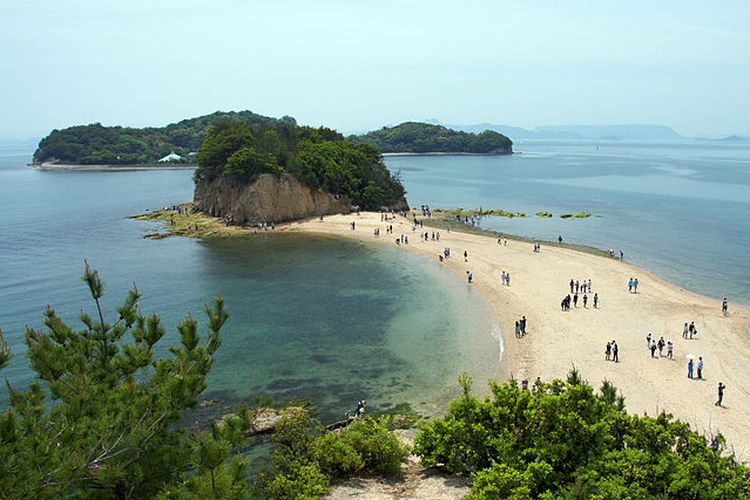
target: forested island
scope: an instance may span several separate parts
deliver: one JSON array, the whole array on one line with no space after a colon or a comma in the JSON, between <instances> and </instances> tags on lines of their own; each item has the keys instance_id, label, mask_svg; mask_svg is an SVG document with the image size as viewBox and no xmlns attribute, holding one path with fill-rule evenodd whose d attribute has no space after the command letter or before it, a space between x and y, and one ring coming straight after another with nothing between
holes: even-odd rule
<instances>
[{"instance_id":1,"label":"forested island","mask_svg":"<svg viewBox=\"0 0 750 500\"><path fill-rule=\"evenodd\" d=\"M219 122L229 120L244 123L251 126L276 124L296 126L295 119L287 116L278 119L264 116L248 111L238 112L217 112L204 116L188 119L162 127L133 128L116 126L108 127L99 123L69 127L61 130L54 130L40 142L33 158L35 163L54 162L76 165L121 165L154 164L173 153L181 158L172 157L169 162L195 163L195 154L207 136L211 127Z\"/></svg>"},{"instance_id":2,"label":"forested island","mask_svg":"<svg viewBox=\"0 0 750 500\"><path fill-rule=\"evenodd\" d=\"M301 126L290 120L280 120L272 122L250 124L240 121L222 121L213 126L200 148L196 176L195 206L204 213L224 218L228 224L242 224L264 222L278 222L334 213L348 212L352 207L378 210L383 208L406 209L404 189L398 177L391 174L383 162L381 153L370 145L353 142L334 130L324 127L316 128Z\"/></svg>"},{"instance_id":3,"label":"forested island","mask_svg":"<svg viewBox=\"0 0 750 500\"><path fill-rule=\"evenodd\" d=\"M478 134L452 130L443 126L416 122L406 122L394 127L387 127L361 135L357 135L349 137L354 141L374 146L384 153L453 153L486 154L512 154L512 142L508 137L488 129Z\"/></svg>"}]
</instances>

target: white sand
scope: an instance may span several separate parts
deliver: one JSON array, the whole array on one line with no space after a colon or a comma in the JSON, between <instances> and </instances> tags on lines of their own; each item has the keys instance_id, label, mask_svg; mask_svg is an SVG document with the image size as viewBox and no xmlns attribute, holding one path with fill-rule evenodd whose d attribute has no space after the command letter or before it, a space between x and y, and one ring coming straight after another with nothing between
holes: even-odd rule
<instances>
[{"instance_id":1,"label":"white sand","mask_svg":"<svg viewBox=\"0 0 750 500\"><path fill-rule=\"evenodd\" d=\"M385 234L385 225L376 212L359 215L335 216L286 225L279 230L333 234L357 240L395 246L395 239L402 233L408 236L410 244L398 247L437 260L444 247L450 247L452 256L442 265L464 279L467 271L472 271L476 289L480 290L494 311L503 331L506 349L501 374L532 381L538 376L545 380L565 376L573 365L597 388L605 378L622 390L629 412L655 414L666 411L690 423L696 430L708 434L721 431L742 460L750 458L750 338L747 333L750 319L748 310L731 305L729 317L723 317L720 301L688 292L628 263L544 244L540 253L532 253L532 244L513 241L502 247L491 237L442 230L440 242L419 242L420 228L413 234L410 223L405 218L396 217L393 235ZM568 281L572 278L580 280L591 278L594 291L600 295L600 309L575 307L568 312L561 312L560 301L569 291ZM645 338L648 331L657 339L661 336L675 344L675 360L650 358ZM687 379L687 354L704 357L704 381ZM607 341L613 339L619 344L619 363L604 361L604 351ZM521 339L514 337L514 321L523 315L528 318L527 336ZM700 334L693 340L682 339L682 324L694 320ZM727 385L723 407L715 406L718 381ZM627 280L638 276L640 283L637 294L628 293ZM501 286L500 273L504 270L511 274L511 287ZM375 227L381 227L380 238L372 236ZM468 262L464 264L463 251L468 250ZM350 229L350 221L356 221L356 231Z\"/></svg>"}]
</instances>

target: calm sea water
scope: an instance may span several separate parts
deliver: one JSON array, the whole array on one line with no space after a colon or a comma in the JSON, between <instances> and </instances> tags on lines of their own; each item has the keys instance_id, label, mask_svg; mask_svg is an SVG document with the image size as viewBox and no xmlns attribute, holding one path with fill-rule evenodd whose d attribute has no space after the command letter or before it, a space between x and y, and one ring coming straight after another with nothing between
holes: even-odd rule
<instances>
[{"instance_id":1,"label":"calm sea water","mask_svg":"<svg viewBox=\"0 0 750 500\"><path fill-rule=\"evenodd\" d=\"M436 207L488 208L527 213L528 218L487 217L480 222L482 226L503 232L551 240L561 235L567 241L623 251L626 258L687 288L717 298L728 296L731 301L750 304L750 215L750 145L701 143L669 144L601 143L597 144L530 142L515 145L520 154L504 157L389 157L388 164L392 170L401 170L411 205L427 204ZM557 214L589 211L595 215L587 219L544 219L532 215L540 210Z\"/></svg>"},{"instance_id":2,"label":"calm sea water","mask_svg":"<svg viewBox=\"0 0 750 500\"><path fill-rule=\"evenodd\" d=\"M325 419L337 418L365 397L371 410L385 410L406 401L423 413L436 413L457 391L456 375L466 369L481 380L496 370L501 353L488 306L468 287L436 264L390 247L366 246L339 239L293 235L264 235L246 238L202 241L184 238L142 239L157 223L128 220L127 216L192 198L191 171L101 173L73 172L40 172L24 168L30 153L6 148L0 152L0 323L16 356L2 374L18 387L33 380L23 353L24 326L41 327L44 304L52 304L67 321L75 322L80 309L93 306L80 279L84 257L100 271L107 285L106 309L112 313L134 281L144 293L143 310L159 312L170 332L166 343L177 341L173 326L191 310L196 317L220 290L232 315L227 324L205 397L219 401L219 414L229 404L267 395L277 400L304 399L314 402ZM0 406L8 399L4 383L0 389Z\"/></svg>"}]
</instances>

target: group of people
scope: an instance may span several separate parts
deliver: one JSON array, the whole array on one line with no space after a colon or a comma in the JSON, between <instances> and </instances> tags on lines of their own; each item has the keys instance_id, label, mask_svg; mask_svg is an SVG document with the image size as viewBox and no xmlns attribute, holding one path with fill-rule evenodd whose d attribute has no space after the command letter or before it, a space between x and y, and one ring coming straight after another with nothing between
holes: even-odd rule
<instances>
[{"instance_id":1,"label":"group of people","mask_svg":"<svg viewBox=\"0 0 750 500\"><path fill-rule=\"evenodd\" d=\"M436 232L432 231L434 232L428 232L420 233L420 236L421 240L426 241L440 241L440 232Z\"/></svg>"},{"instance_id":2,"label":"group of people","mask_svg":"<svg viewBox=\"0 0 750 500\"><path fill-rule=\"evenodd\" d=\"M561 311L569 311L571 307L571 301L574 307L578 308L579 296L578 292L577 293L569 294L564 297L561 302ZM587 308L588 304L589 298L588 294L584 293L580 297L580 301L582 304L583 308ZM599 304L599 298L598 293L594 293L592 298L593 308L598 308Z\"/></svg>"},{"instance_id":3,"label":"group of people","mask_svg":"<svg viewBox=\"0 0 750 500\"><path fill-rule=\"evenodd\" d=\"M428 218L431 218L432 213L430 207L427 205L421 205L421 209L422 215Z\"/></svg>"},{"instance_id":4,"label":"group of people","mask_svg":"<svg viewBox=\"0 0 750 500\"><path fill-rule=\"evenodd\" d=\"M607 343L605 349L605 361L619 362L619 347L616 341L614 339Z\"/></svg>"},{"instance_id":5,"label":"group of people","mask_svg":"<svg viewBox=\"0 0 750 500\"><path fill-rule=\"evenodd\" d=\"M664 356L664 350L666 347L666 357L673 360L674 354L674 344L670 341L665 340L662 335L657 342L653 336L650 332L646 335L647 347L651 354L651 357L656 358L656 353L657 349L660 357Z\"/></svg>"},{"instance_id":6,"label":"group of people","mask_svg":"<svg viewBox=\"0 0 750 500\"><path fill-rule=\"evenodd\" d=\"M569 284L571 294L585 293L593 291L592 283L592 279L575 280L571 277Z\"/></svg>"},{"instance_id":7,"label":"group of people","mask_svg":"<svg viewBox=\"0 0 750 500\"><path fill-rule=\"evenodd\" d=\"M533 252L535 253L539 253L541 248L541 244L539 243L534 243L533 248Z\"/></svg>"},{"instance_id":8,"label":"group of people","mask_svg":"<svg viewBox=\"0 0 750 500\"><path fill-rule=\"evenodd\" d=\"M694 336L697 336L698 332L697 328L692 320L689 325L687 322L684 323L682 335L684 339L693 339Z\"/></svg>"},{"instance_id":9,"label":"group of people","mask_svg":"<svg viewBox=\"0 0 750 500\"><path fill-rule=\"evenodd\" d=\"M515 334L516 338L520 338L526 335L527 318L524 316L519 320L515 321Z\"/></svg>"},{"instance_id":10,"label":"group of people","mask_svg":"<svg viewBox=\"0 0 750 500\"><path fill-rule=\"evenodd\" d=\"M637 293L638 288L639 284L639 280L636 276L636 278L631 277L628 282L628 289L630 293Z\"/></svg>"},{"instance_id":11,"label":"group of people","mask_svg":"<svg viewBox=\"0 0 750 500\"><path fill-rule=\"evenodd\" d=\"M610 248L609 251L609 256L613 258L615 257L615 252L614 250ZM620 250L619 253L619 257L621 261L624 260L624 254L622 250Z\"/></svg>"},{"instance_id":12,"label":"group of people","mask_svg":"<svg viewBox=\"0 0 750 500\"><path fill-rule=\"evenodd\" d=\"M511 281L510 273L503 270L501 274L501 281L502 285L509 286L510 286L510 279Z\"/></svg>"},{"instance_id":13,"label":"group of people","mask_svg":"<svg viewBox=\"0 0 750 500\"><path fill-rule=\"evenodd\" d=\"M409 244L408 238L409 237L401 233L401 236L395 240L395 241L397 245L404 244Z\"/></svg>"}]
</instances>

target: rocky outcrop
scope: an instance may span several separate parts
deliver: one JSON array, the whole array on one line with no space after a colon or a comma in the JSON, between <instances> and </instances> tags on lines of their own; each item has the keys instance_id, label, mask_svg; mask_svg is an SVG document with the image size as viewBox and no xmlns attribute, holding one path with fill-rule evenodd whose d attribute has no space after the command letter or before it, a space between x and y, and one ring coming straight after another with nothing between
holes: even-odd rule
<instances>
[{"instance_id":1,"label":"rocky outcrop","mask_svg":"<svg viewBox=\"0 0 750 500\"><path fill-rule=\"evenodd\" d=\"M196 183L194 206L203 213L223 218L233 225L253 224L260 222L277 223L325 215L350 212L351 208L348 204L321 190L308 187L289 174L278 175L264 174L251 184L226 177L222 177L208 181L203 180Z\"/></svg>"}]
</instances>

